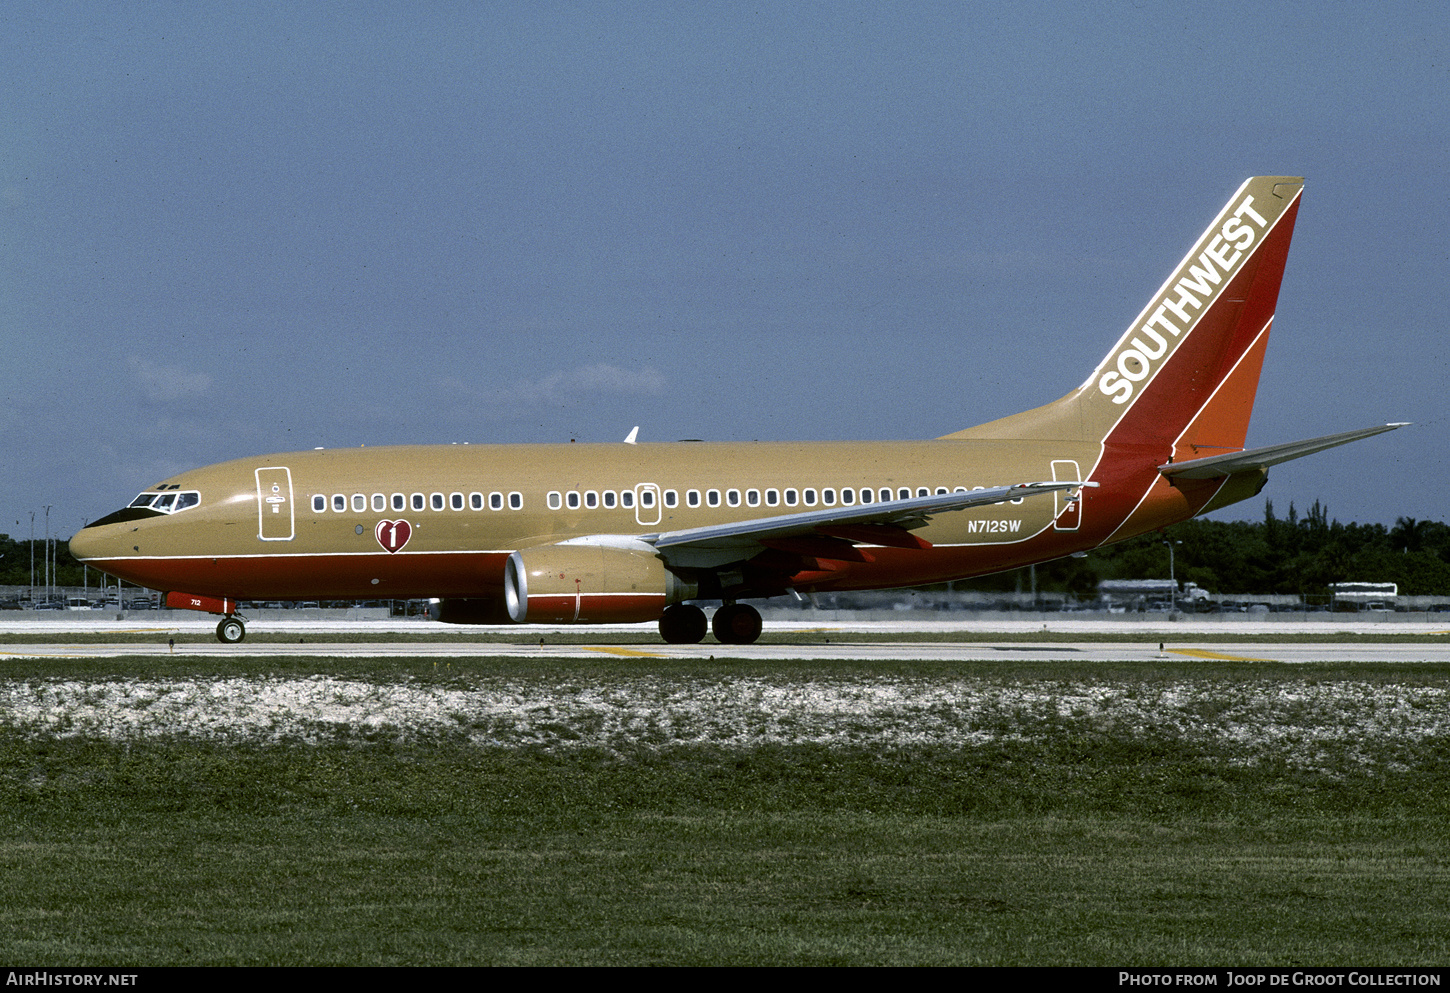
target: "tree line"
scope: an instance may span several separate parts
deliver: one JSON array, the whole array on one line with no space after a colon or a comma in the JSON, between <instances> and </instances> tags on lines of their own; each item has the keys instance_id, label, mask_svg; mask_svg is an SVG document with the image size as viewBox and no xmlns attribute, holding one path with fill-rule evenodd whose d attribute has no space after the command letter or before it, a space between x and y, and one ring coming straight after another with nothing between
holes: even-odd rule
<instances>
[{"instance_id":1,"label":"tree line","mask_svg":"<svg viewBox=\"0 0 1450 993\"><path fill-rule=\"evenodd\" d=\"M1261 522L1192 520L1095 550L1081 558L1065 558L1035 568L1038 591L1070 592L1086 600L1095 596L1099 580L1169 578L1169 543L1173 543L1174 577L1221 595L1281 593L1313 597L1328 595L1331 582L1395 582L1403 595L1450 595L1450 526L1443 522L1400 517L1394 525L1343 523L1329 518L1326 508L1317 500L1302 517L1291 502L1286 517L1278 517L1270 500ZM0 534L0 585L27 586L31 585L31 542ZM53 541L56 586L81 586L86 578L83 567L71 557L65 540ZM954 585L957 589L1022 590L1027 570L1014 571ZM44 586L45 542L34 540L35 585ZM91 569L88 584L99 586L100 576Z\"/></svg>"},{"instance_id":2,"label":"tree line","mask_svg":"<svg viewBox=\"0 0 1450 993\"><path fill-rule=\"evenodd\" d=\"M1395 582L1401 595L1450 596L1450 526L1443 522L1400 517L1394 525L1343 523L1330 518L1323 504L1316 501L1302 517L1291 502L1286 518L1277 516L1272 501L1267 501L1263 521L1219 521L1196 519L1100 548L1081 558L1067 558L1035 567L1038 591L1070 592L1085 600L1095 597L1099 580L1169 578L1170 561L1168 543L1172 543L1174 579L1193 582L1216 595L1291 594L1312 598L1328 598L1332 582ZM1021 570L954 586L994 590L1026 589Z\"/></svg>"}]
</instances>

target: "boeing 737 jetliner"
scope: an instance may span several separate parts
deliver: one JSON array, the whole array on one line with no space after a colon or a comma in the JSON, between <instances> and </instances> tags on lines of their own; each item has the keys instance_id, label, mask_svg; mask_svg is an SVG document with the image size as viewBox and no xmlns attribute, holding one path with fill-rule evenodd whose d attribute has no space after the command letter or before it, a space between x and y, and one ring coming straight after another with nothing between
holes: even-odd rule
<instances>
[{"instance_id":1,"label":"boeing 737 jetliner","mask_svg":"<svg viewBox=\"0 0 1450 993\"><path fill-rule=\"evenodd\" d=\"M698 643L710 627L722 643L751 643L761 632L760 614L739 600L799 593L913 586L967 578L1054 559L1164 527L1258 494L1272 465L1397 427L1393 424L1245 452L1243 447L1303 185L1297 177L1257 177L1244 182L1083 385L1051 404L929 441L838 443L633 443L534 445L429 446L307 451L232 461L172 476L78 533L69 544L76 559L138 585L167 591L166 604L222 615L216 634L226 643L245 637L238 599L435 598L435 618L454 623L589 623L657 621L666 642ZM709 626L697 600L723 600Z\"/></svg>"}]
</instances>

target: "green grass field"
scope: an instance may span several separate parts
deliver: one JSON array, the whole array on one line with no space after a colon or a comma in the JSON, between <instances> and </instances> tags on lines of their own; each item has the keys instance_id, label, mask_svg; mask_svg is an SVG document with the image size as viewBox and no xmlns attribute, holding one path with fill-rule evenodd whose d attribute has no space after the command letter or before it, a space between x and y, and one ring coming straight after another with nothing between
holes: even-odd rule
<instances>
[{"instance_id":1,"label":"green grass field","mask_svg":"<svg viewBox=\"0 0 1450 993\"><path fill-rule=\"evenodd\" d=\"M758 964L1435 965L1450 959L1450 719L1446 666L1276 665L1179 661L1101 666L1036 662L863 664L459 659L440 673L431 660L160 659L7 661L0 701L0 958L30 964Z\"/></svg>"}]
</instances>

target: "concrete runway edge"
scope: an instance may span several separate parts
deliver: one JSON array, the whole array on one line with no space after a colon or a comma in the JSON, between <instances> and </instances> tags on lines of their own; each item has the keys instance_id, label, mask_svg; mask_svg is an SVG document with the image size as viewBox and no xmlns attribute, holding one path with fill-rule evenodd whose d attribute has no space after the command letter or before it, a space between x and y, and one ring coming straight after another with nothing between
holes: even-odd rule
<instances>
[{"instance_id":1,"label":"concrete runway edge","mask_svg":"<svg viewBox=\"0 0 1450 993\"><path fill-rule=\"evenodd\" d=\"M122 619L72 615L40 621L0 618L0 635L153 633L156 641L117 643L22 643L0 644L0 660L24 658L94 658L167 654L216 657L514 657L680 659L737 658L756 660L1004 661L1030 658L1046 661L1106 662L1201 659L1205 660L1301 662L1450 662L1450 625L1356 623L1352 621L1195 623L1191 616L1178 620L952 620L928 619L813 622L767 621L765 642L747 646L721 645L709 638L699 645L611 644L611 634L653 634L655 625L534 626L482 629L449 627L415 619L357 620L269 620L252 622L250 632L296 635L297 641L247 641L234 645L191 639L211 632L217 619L200 616L169 623L148 623L135 616ZM1114 633L1129 637L1149 636L1163 645L1140 641L1106 642L989 642L862 641L852 636L953 632L1021 635L1035 633ZM1411 644L1333 644L1302 640L1344 633L1420 636ZM1229 634L1283 635L1286 641L1260 644L1226 643L1214 637ZM507 643L451 639L483 629L515 636ZM563 633L591 635L592 644L550 644L550 637ZM769 634L817 635L806 643L770 644ZM377 635L366 642L337 642L327 636L338 633ZM399 633L436 635L436 641L397 641L388 637ZM171 649L167 642L180 633L189 638Z\"/></svg>"}]
</instances>

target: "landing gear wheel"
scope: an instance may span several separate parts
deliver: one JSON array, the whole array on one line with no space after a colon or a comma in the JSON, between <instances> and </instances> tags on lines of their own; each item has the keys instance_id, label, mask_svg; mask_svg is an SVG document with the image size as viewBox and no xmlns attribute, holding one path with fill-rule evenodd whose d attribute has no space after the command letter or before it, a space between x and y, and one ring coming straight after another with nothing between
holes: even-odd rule
<instances>
[{"instance_id":1,"label":"landing gear wheel","mask_svg":"<svg viewBox=\"0 0 1450 993\"><path fill-rule=\"evenodd\" d=\"M673 644L689 644L701 642L707 633L708 625L706 616L700 608L692 604L676 604L666 608L659 621L660 635L665 642Z\"/></svg>"},{"instance_id":2,"label":"landing gear wheel","mask_svg":"<svg viewBox=\"0 0 1450 993\"><path fill-rule=\"evenodd\" d=\"M712 630L717 639L723 644L753 644L762 632L762 619L757 610L750 605L734 603L724 605L716 611L712 621Z\"/></svg>"},{"instance_id":3,"label":"landing gear wheel","mask_svg":"<svg viewBox=\"0 0 1450 993\"><path fill-rule=\"evenodd\" d=\"M233 644L241 642L245 636L245 626L242 619L234 616L228 616L218 623L216 630L216 636L219 641L226 644Z\"/></svg>"}]
</instances>

